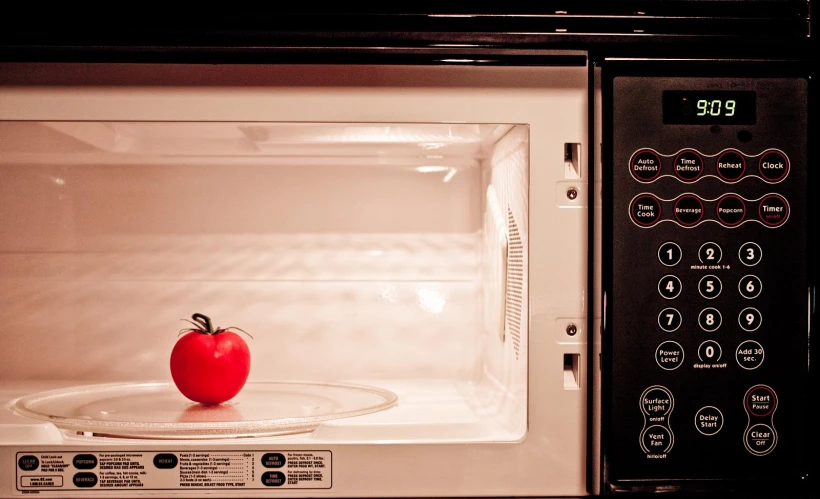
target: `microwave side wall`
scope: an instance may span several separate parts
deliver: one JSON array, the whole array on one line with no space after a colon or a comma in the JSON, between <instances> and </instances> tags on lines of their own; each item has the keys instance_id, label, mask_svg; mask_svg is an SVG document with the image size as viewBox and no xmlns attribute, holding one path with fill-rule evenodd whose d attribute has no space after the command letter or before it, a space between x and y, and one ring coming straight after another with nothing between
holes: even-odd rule
<instances>
[{"instance_id":1,"label":"microwave side wall","mask_svg":"<svg viewBox=\"0 0 820 499\"><path fill-rule=\"evenodd\" d=\"M472 495L579 495L585 492L586 407L587 221L587 158L580 161L581 179L568 179L565 174L564 144L577 143L586 151L588 81L586 67L515 68L399 67L318 67L182 66L9 65L0 94L0 119L34 121L229 121L414 123L441 122L527 124L530 136L529 253L529 307L528 430L521 442L496 444L391 446L376 452L371 446L332 445L335 465L333 495ZM565 389L564 354L579 355L580 389ZM61 81L39 86L38 76L60 74ZM504 480L483 480L490 470L503 471ZM10 469L12 448L0 455L4 469ZM572 338L565 332L571 322L579 329ZM579 192L574 201L566 198L569 187ZM441 470L443 462L453 463L445 473ZM413 476L397 471L413 468ZM109 86L94 86L104 80Z\"/></svg>"}]
</instances>

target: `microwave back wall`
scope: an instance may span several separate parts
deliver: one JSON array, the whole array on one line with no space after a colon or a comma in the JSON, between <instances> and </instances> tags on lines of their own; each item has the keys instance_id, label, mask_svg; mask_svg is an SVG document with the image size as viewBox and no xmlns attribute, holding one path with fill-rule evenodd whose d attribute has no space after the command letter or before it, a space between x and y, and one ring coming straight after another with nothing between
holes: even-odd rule
<instances>
[{"instance_id":1,"label":"microwave back wall","mask_svg":"<svg viewBox=\"0 0 820 499\"><path fill-rule=\"evenodd\" d=\"M4 35L0 76L0 401L0 496L105 497L286 497L565 496L650 491L806 490L811 469L808 412L815 386L809 372L808 337L814 297L808 259L810 66L802 63L799 30L758 48L744 47L746 29L763 24L795 28L807 16L799 2L776 6L754 1L742 16L721 2L700 4L685 32L653 35L666 54L603 25L674 31L674 11L690 3L672 2L653 15L580 11L516 15L347 15L348 32L328 35L334 16L282 16L278 22L296 24L247 40L253 30L183 32L158 29L131 33L130 45L103 29L81 42L61 31L39 44L37 30ZM200 403L181 394L170 353L203 318L244 338L250 357L250 376L237 395L219 404ZM717 62L698 57L710 43L701 31L721 20L728 31ZM186 381L195 385L213 374L194 363ZM366 26L385 22L371 41Z\"/></svg>"}]
</instances>

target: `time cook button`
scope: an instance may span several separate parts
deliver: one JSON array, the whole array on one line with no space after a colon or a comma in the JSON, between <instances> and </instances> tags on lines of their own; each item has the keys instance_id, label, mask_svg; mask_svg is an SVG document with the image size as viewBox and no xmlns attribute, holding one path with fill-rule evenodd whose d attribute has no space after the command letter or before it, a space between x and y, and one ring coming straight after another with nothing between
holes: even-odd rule
<instances>
[{"instance_id":1,"label":"time cook button","mask_svg":"<svg viewBox=\"0 0 820 499\"><path fill-rule=\"evenodd\" d=\"M678 368L683 364L684 356L684 350L680 344L674 341L665 341L657 347L655 354L657 364L664 370L674 370Z\"/></svg>"},{"instance_id":2,"label":"time cook button","mask_svg":"<svg viewBox=\"0 0 820 499\"><path fill-rule=\"evenodd\" d=\"M634 223L642 227L648 227L653 225L661 218L661 203L659 199L650 194L642 194L634 198L630 207L630 213Z\"/></svg>"},{"instance_id":3,"label":"time cook button","mask_svg":"<svg viewBox=\"0 0 820 499\"><path fill-rule=\"evenodd\" d=\"M657 153L651 150L644 149L636 152L632 157L630 161L630 171L633 177L640 182L649 182L657 178L661 172L661 160Z\"/></svg>"}]
</instances>

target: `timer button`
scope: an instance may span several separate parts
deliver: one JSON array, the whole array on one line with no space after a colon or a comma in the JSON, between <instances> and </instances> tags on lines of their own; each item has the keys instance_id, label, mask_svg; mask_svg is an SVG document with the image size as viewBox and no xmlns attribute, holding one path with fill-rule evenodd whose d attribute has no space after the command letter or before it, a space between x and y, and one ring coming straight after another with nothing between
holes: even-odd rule
<instances>
[{"instance_id":1,"label":"timer button","mask_svg":"<svg viewBox=\"0 0 820 499\"><path fill-rule=\"evenodd\" d=\"M650 194L642 194L634 198L630 206L630 212L633 222L640 227L649 227L655 224L661 218L661 203L659 199Z\"/></svg>"},{"instance_id":2,"label":"timer button","mask_svg":"<svg viewBox=\"0 0 820 499\"><path fill-rule=\"evenodd\" d=\"M679 245L674 242L669 241L660 246L658 252L658 257L660 261L664 266L671 267L677 265L680 261L682 257L682 251Z\"/></svg>"},{"instance_id":3,"label":"timer button","mask_svg":"<svg viewBox=\"0 0 820 499\"><path fill-rule=\"evenodd\" d=\"M788 174L790 167L790 163L785 154L777 150L767 150L761 156L759 162L759 172L762 178L770 182L778 182L784 179Z\"/></svg>"},{"instance_id":4,"label":"timer button","mask_svg":"<svg viewBox=\"0 0 820 499\"><path fill-rule=\"evenodd\" d=\"M675 175L684 182L692 182L699 178L703 172L703 158L699 153L690 149L679 153L675 158L673 166Z\"/></svg>"},{"instance_id":5,"label":"timer button","mask_svg":"<svg viewBox=\"0 0 820 499\"><path fill-rule=\"evenodd\" d=\"M660 156L655 152L648 149L643 149L635 152L630 159L630 171L633 177L640 182L651 182L660 175L662 166Z\"/></svg>"},{"instance_id":6,"label":"timer button","mask_svg":"<svg viewBox=\"0 0 820 499\"><path fill-rule=\"evenodd\" d=\"M744 157L739 151L733 150L727 150L719 155L716 161L716 171L719 177L725 181L732 182L739 180L744 175L746 168L746 162Z\"/></svg>"},{"instance_id":7,"label":"timer button","mask_svg":"<svg viewBox=\"0 0 820 499\"><path fill-rule=\"evenodd\" d=\"M789 214L789 205L785 198L777 194L771 194L764 197L760 202L758 211L761 222L767 226L772 227L778 227L784 224L788 218Z\"/></svg>"},{"instance_id":8,"label":"timer button","mask_svg":"<svg viewBox=\"0 0 820 499\"><path fill-rule=\"evenodd\" d=\"M719 199L716 205L716 215L719 221L725 226L732 227L739 225L745 219L746 213L746 205L742 198L733 194L727 194Z\"/></svg>"},{"instance_id":9,"label":"timer button","mask_svg":"<svg viewBox=\"0 0 820 499\"><path fill-rule=\"evenodd\" d=\"M718 264L722 259L722 249L716 242L707 242L701 246L698 253L699 261L703 264Z\"/></svg>"},{"instance_id":10,"label":"timer button","mask_svg":"<svg viewBox=\"0 0 820 499\"><path fill-rule=\"evenodd\" d=\"M704 208L700 199L693 195L682 195L676 202L674 206L674 213L675 217L680 224L686 227L691 227L697 225L703 217Z\"/></svg>"}]
</instances>

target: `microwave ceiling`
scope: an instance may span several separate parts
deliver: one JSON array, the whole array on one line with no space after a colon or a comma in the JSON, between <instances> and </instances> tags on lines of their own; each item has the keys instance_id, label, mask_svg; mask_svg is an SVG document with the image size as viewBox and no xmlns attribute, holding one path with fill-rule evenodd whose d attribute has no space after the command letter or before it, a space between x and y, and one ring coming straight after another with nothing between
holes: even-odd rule
<instances>
[{"instance_id":1,"label":"microwave ceiling","mask_svg":"<svg viewBox=\"0 0 820 499\"><path fill-rule=\"evenodd\" d=\"M16 122L0 122L0 162L9 164L53 162L57 155L61 164L115 164L223 160L281 160L291 164L299 164L312 158L332 163L348 161L355 158L380 164L406 164L434 166L438 163L460 167L474 166L484 155L489 146L514 126L501 124L418 123L386 124L344 123L251 123L229 122Z\"/></svg>"}]
</instances>

